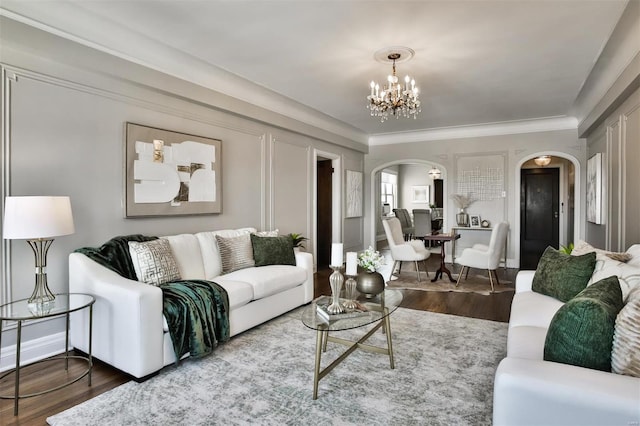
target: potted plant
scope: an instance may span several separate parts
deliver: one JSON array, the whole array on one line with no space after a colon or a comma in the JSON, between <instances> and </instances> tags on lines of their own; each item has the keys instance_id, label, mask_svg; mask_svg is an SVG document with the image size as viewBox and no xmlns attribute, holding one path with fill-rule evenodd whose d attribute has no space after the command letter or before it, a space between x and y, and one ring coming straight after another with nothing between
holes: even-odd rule
<instances>
[{"instance_id":1,"label":"potted plant","mask_svg":"<svg viewBox=\"0 0 640 426\"><path fill-rule=\"evenodd\" d=\"M296 249L300 250L301 249L305 249L305 247L303 243L309 239L301 235L303 234L294 233L290 233L289 236L292 238L294 250Z\"/></svg>"},{"instance_id":2,"label":"potted plant","mask_svg":"<svg viewBox=\"0 0 640 426\"><path fill-rule=\"evenodd\" d=\"M356 289L366 297L371 298L384 291L385 284L384 277L376 271L384 264L384 257L370 246L363 252L358 255L358 264L364 271L358 274L357 279Z\"/></svg>"},{"instance_id":3,"label":"potted plant","mask_svg":"<svg viewBox=\"0 0 640 426\"><path fill-rule=\"evenodd\" d=\"M465 194L452 194L451 198L459 209L459 211L456 215L456 221L459 226L463 226L465 227L469 226L469 217L466 210L469 207L477 200L471 196L471 194L463 195Z\"/></svg>"}]
</instances>

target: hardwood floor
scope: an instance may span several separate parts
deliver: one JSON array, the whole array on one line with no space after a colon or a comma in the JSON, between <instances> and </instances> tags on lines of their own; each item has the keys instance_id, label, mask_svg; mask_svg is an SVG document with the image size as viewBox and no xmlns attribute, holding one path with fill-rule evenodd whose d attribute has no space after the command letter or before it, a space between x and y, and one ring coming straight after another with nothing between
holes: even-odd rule
<instances>
[{"instance_id":1,"label":"hardwood floor","mask_svg":"<svg viewBox=\"0 0 640 426\"><path fill-rule=\"evenodd\" d=\"M13 400L0 400L0 425L45 425L47 417L69 408L129 381L129 376L97 360L94 363L91 388L85 378L63 389L44 395L20 400L18 416L13 416ZM487 296L473 293L431 292L416 290L402 290L404 298L401 306L410 309L429 311L505 322L508 321L511 302L513 296L512 292L495 293ZM21 391L32 392L45 389L66 381L68 377L76 377L85 365L78 362L72 362L68 373L64 371L63 360L43 363L39 363L21 370ZM330 294L328 279L331 271L328 267L317 271L314 278L315 295ZM0 380L0 395L13 395L13 374ZM500 279L514 282L517 270L513 269L506 270L500 269L498 273ZM440 261L439 255L435 254L427 260L427 266L432 276ZM393 262L388 261L386 266L381 271L385 277L389 276L390 266ZM453 273L457 274L457 270L449 266ZM381 253L388 256L388 252L382 249Z\"/></svg>"}]
</instances>

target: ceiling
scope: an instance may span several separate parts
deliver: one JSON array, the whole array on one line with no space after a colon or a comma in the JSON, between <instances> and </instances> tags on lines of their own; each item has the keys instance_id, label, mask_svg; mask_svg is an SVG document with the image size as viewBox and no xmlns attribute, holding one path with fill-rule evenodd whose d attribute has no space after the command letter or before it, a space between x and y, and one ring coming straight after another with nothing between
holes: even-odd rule
<instances>
[{"instance_id":1,"label":"ceiling","mask_svg":"<svg viewBox=\"0 0 640 426\"><path fill-rule=\"evenodd\" d=\"M593 66L622 14L628 0L464 1L256 1L164 1L160 0L26 1L1 0L0 7L12 17L20 16L46 29L117 55L274 110L285 104L310 107L370 135L567 116ZM375 51L390 46L406 46L416 51L413 59L397 66L401 78L408 74L415 79L421 93L422 112L417 119L391 119L384 123L370 116L365 104L370 80L384 81L392 68L373 59ZM265 100L264 92L271 95L272 101Z\"/></svg>"}]
</instances>

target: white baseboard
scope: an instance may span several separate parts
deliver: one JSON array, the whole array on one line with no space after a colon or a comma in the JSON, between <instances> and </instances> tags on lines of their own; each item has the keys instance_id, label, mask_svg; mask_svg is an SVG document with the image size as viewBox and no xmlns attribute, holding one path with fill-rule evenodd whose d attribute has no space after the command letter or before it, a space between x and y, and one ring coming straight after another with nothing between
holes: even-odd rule
<instances>
[{"instance_id":1,"label":"white baseboard","mask_svg":"<svg viewBox=\"0 0 640 426\"><path fill-rule=\"evenodd\" d=\"M25 365L55 355L63 353L65 349L65 332L61 332L55 334L28 341L21 344L20 365ZM0 348L0 371L5 371L15 367L16 359L16 345Z\"/></svg>"}]
</instances>

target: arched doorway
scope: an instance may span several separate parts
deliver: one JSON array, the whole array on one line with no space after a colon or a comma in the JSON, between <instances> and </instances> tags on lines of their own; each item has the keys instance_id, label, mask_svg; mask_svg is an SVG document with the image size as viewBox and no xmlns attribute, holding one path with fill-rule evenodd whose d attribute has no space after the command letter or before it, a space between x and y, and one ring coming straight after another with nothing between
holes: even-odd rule
<instances>
[{"instance_id":1,"label":"arched doorway","mask_svg":"<svg viewBox=\"0 0 640 426\"><path fill-rule=\"evenodd\" d=\"M580 216L581 196L580 164L576 158L566 153L546 151L530 155L520 160L516 167L515 173L514 236L515 251L520 269L535 269L540 256L548 245L556 247L567 245L578 240L582 224ZM550 156L549 162L537 164L533 160L542 156Z\"/></svg>"},{"instance_id":2,"label":"arched doorway","mask_svg":"<svg viewBox=\"0 0 640 426\"><path fill-rule=\"evenodd\" d=\"M447 198L447 185L445 184L447 177L447 172L445 166L437 162L419 159L403 159L385 163L374 168L370 173L370 186L369 209L371 220L369 224L369 240L374 246L378 238L383 238L384 233L382 225L383 208L381 186L382 188L381 175L384 170L396 170L399 168L422 168L422 177L418 180L412 180L409 182L400 182L399 185L404 187L400 190L404 195L406 203L406 197L411 197L411 191L416 187L429 186L429 197L430 201L421 204L405 203L404 206L410 210L413 208L430 208L429 205L433 203L436 187L434 180L428 175L428 171L436 167L441 173L438 190L442 192L438 195L445 201ZM448 227L446 210L443 215L443 228Z\"/></svg>"}]
</instances>

